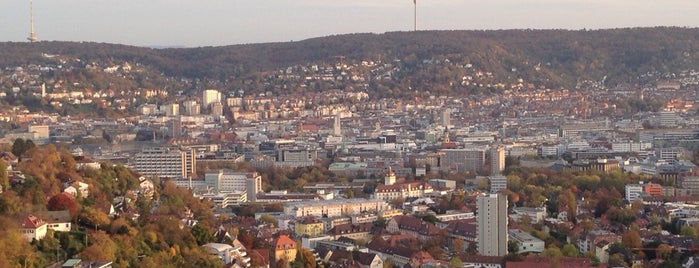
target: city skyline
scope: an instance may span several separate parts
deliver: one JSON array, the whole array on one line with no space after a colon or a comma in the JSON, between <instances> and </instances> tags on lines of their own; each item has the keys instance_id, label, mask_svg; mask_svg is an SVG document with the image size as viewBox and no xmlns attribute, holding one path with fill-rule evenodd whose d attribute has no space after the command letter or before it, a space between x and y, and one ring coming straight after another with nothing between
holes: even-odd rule
<instances>
[{"instance_id":1,"label":"city skyline","mask_svg":"<svg viewBox=\"0 0 699 268\"><path fill-rule=\"evenodd\" d=\"M183 46L188 47L295 41L330 35L356 33L380 33L396 31L412 31L414 26L413 1L403 0L370 1L272 0L258 1L193 1L189 0L136 2L132 0L111 1L63 0L59 1L34 1L34 22L38 39L52 41L83 41L113 43L141 46ZM521 1L515 0L500 0L487 2L443 0L417 1L417 30L482 30L505 29L596 29L663 26L699 27L699 23L693 16L699 9L695 1L681 0L659 2L649 0L631 1L574 0L566 1L542 0ZM23 2L0 0L0 23L13 26L0 29L0 41L25 42L30 30L29 1Z\"/></svg>"}]
</instances>

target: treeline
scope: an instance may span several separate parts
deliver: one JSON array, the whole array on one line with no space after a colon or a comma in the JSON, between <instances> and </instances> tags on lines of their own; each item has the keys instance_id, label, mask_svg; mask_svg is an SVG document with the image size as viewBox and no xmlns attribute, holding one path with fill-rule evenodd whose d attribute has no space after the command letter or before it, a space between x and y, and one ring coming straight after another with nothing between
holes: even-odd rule
<instances>
[{"instance_id":1,"label":"treeline","mask_svg":"<svg viewBox=\"0 0 699 268\"><path fill-rule=\"evenodd\" d=\"M24 64L52 62L54 60L43 57L42 53L79 57L83 64L93 62L140 63L156 71L151 74L222 82L234 86L230 81L259 79L261 73L297 64L337 64L339 56L343 56L346 63L357 63L363 59L397 64L401 71L390 84L380 83L372 86L369 90L377 90L382 86L390 90L405 90L413 83L422 82L428 88L443 86L459 75L458 71L446 69L431 70L423 64L423 60L446 59L459 64L471 64L475 67L492 73L499 78L522 78L526 81L550 87L573 87L581 79L601 80L605 75L611 84L633 81L641 74L648 72L668 73L694 68L699 62L699 29L659 27L603 30L527 30L394 32L382 34L354 34L323 37L294 42L237 45L217 47L154 49L111 44L63 42L16 43L0 43L0 66L16 66ZM467 88L445 86L439 93L469 93ZM265 90L261 87L252 89Z\"/></svg>"}]
</instances>

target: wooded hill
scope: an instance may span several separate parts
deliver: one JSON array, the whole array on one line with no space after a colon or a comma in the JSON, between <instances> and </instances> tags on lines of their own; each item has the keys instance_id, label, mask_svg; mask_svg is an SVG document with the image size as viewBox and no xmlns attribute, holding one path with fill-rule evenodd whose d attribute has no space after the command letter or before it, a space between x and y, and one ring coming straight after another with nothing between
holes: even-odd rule
<instances>
[{"instance_id":1,"label":"wooded hill","mask_svg":"<svg viewBox=\"0 0 699 268\"><path fill-rule=\"evenodd\" d=\"M403 78L420 73L423 60L448 59L452 62L472 65L500 77L509 77L517 69L517 76L527 81L553 86L573 87L581 79L600 80L607 75L609 83L631 82L640 75L649 72L669 73L696 68L699 63L699 28L648 28L593 30L526 30L393 32L382 34L352 34L323 37L294 42L237 45L214 47L155 49L112 44L75 42L0 43L0 66L5 67L48 61L41 53L65 55L79 58L84 62L125 61L142 64L167 76L225 81L244 78L265 71L271 71L297 64L317 63L335 64L338 60L337 56L345 56L345 63L357 63L364 60L391 62L399 59Z\"/></svg>"}]
</instances>

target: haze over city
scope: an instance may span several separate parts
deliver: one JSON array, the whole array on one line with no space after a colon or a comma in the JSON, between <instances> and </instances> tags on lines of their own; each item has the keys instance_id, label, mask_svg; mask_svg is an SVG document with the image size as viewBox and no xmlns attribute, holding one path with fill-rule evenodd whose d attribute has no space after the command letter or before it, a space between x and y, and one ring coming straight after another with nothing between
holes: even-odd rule
<instances>
[{"instance_id":1,"label":"haze over city","mask_svg":"<svg viewBox=\"0 0 699 268\"><path fill-rule=\"evenodd\" d=\"M368 0L346 1L309 0L217 1L169 0L137 1L133 0L115 1L60 0L56 1L36 0L34 4L36 32L40 40L75 41L88 41L145 46L213 46L252 43L296 41L316 37L338 34L371 32L376 33L413 30L413 3L409 0L396 0L374 1ZM592 0L533 0L529 1L513 0L481 1L461 0L432 0L417 2L417 29L425 30L538 29L592 29L663 26L698 27L699 23L694 17L699 11L699 4L690 0L660 1L650 0L620 0L614 1ZM0 5L0 24L12 26L0 28L0 41L24 42L29 31L29 1L1 0Z\"/></svg>"}]
</instances>

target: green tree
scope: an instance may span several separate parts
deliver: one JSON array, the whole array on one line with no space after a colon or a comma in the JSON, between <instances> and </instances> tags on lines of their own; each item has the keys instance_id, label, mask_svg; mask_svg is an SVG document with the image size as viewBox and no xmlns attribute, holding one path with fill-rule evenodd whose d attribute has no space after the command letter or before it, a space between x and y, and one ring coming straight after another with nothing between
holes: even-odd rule
<instances>
[{"instance_id":1,"label":"green tree","mask_svg":"<svg viewBox=\"0 0 699 268\"><path fill-rule=\"evenodd\" d=\"M507 244L508 253L513 254L514 254L518 253L519 249L519 242L515 240L508 240L508 246Z\"/></svg>"},{"instance_id":2,"label":"green tree","mask_svg":"<svg viewBox=\"0 0 699 268\"><path fill-rule=\"evenodd\" d=\"M11 151L13 154L19 158L20 158L22 154L26 151L26 145L24 140L20 138L17 138L13 143Z\"/></svg>"},{"instance_id":3,"label":"green tree","mask_svg":"<svg viewBox=\"0 0 699 268\"><path fill-rule=\"evenodd\" d=\"M697 231L693 227L686 225L682 227L680 231L680 235L687 236L694 238L697 238Z\"/></svg>"},{"instance_id":4,"label":"green tree","mask_svg":"<svg viewBox=\"0 0 699 268\"><path fill-rule=\"evenodd\" d=\"M274 226L278 226L278 220L273 216L269 214L265 214L260 216L259 220L262 222L274 225Z\"/></svg>"},{"instance_id":5,"label":"green tree","mask_svg":"<svg viewBox=\"0 0 699 268\"><path fill-rule=\"evenodd\" d=\"M464 266L463 262L458 256L453 256L449 262L449 268L460 268Z\"/></svg>"},{"instance_id":6,"label":"green tree","mask_svg":"<svg viewBox=\"0 0 699 268\"><path fill-rule=\"evenodd\" d=\"M579 255L579 251L575 245L571 244L565 244L561 249L561 254L562 252L563 256L570 257L576 257Z\"/></svg>"},{"instance_id":7,"label":"green tree","mask_svg":"<svg viewBox=\"0 0 699 268\"><path fill-rule=\"evenodd\" d=\"M209 231L207 227L200 223L194 225L191 229L192 236L194 237L198 245L203 245L214 241L214 238L210 231Z\"/></svg>"}]
</instances>

